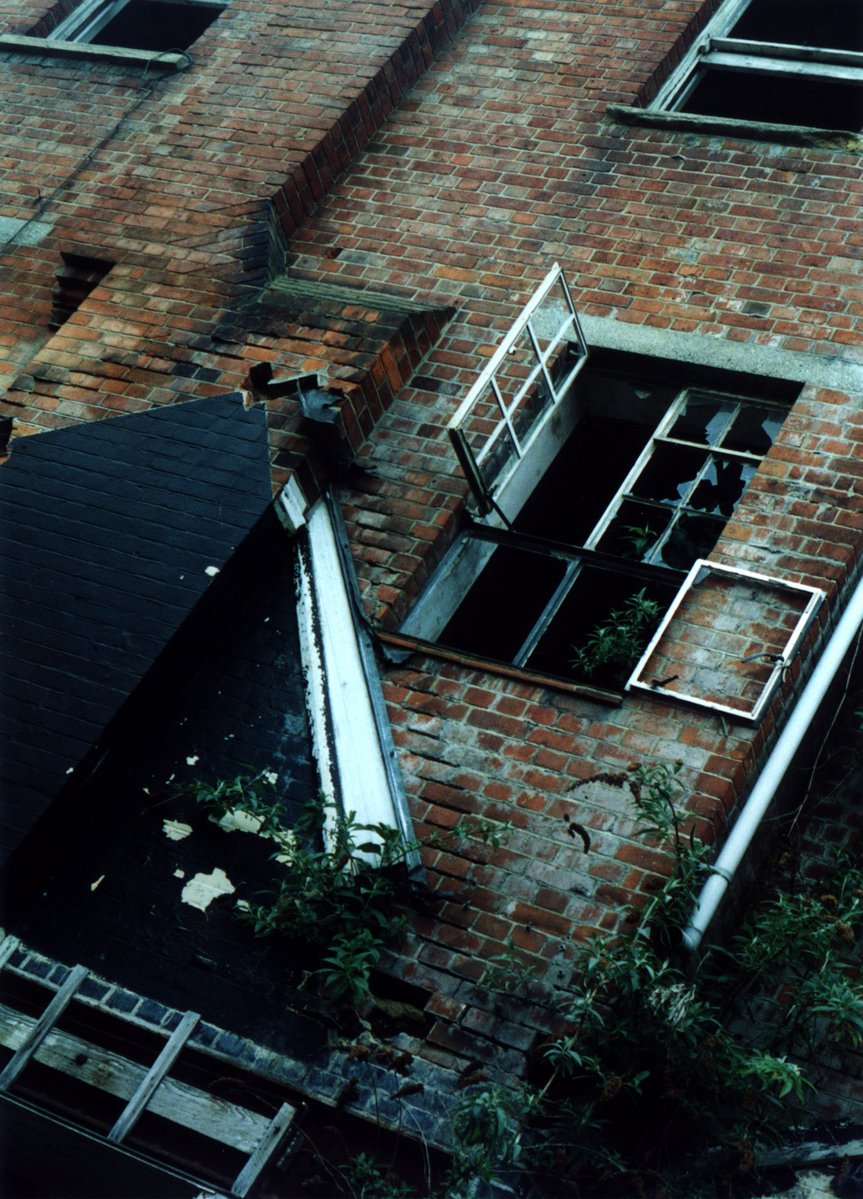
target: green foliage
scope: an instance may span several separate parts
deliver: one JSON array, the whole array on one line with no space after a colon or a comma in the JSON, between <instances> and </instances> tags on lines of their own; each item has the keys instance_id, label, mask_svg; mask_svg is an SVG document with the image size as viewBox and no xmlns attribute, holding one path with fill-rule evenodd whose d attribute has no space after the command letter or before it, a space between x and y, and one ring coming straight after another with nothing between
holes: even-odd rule
<instances>
[{"instance_id":1,"label":"green foliage","mask_svg":"<svg viewBox=\"0 0 863 1199\"><path fill-rule=\"evenodd\" d=\"M863 873L845 857L836 862L832 877L808 891L781 891L758 907L728 946L711 949L695 971L675 955L673 935L684 923L695 890L709 873L707 851L686 811L680 765L647 764L593 778L629 792L645 843L667 850L672 871L616 940L599 934L583 942L571 976L550 1000L558 1029L536 1054L530 1085L511 1087L489 1082L467 1088L450 1114L454 1138L451 1171L436 1199L468 1199L477 1184L523 1171L543 1196L590 1195L591 1199L694 1199L729 1190L754 1168L758 1150L801 1121L810 1084L799 1058L843 1045L863 1046L863 991L850 959L863 919ZM371 971L403 928L397 867L413 849L388 827L361 824L322 799L311 803L292 833L282 827L265 790L272 775L267 771L253 779L196 788L196 797L216 820L228 812L255 812L273 845L278 877L273 893L244 912L259 936L284 936L313 948L317 963L312 975L332 1001L357 1007L369 998ZM481 985L504 995L534 1000L535 974L512 940L488 965ZM406 1191L363 1153L341 1175L355 1199L405 1199ZM465 838L498 845L506 826L477 820L425 843L449 849Z\"/></svg>"},{"instance_id":2,"label":"green foliage","mask_svg":"<svg viewBox=\"0 0 863 1199\"><path fill-rule=\"evenodd\" d=\"M385 948L403 936L407 925L398 903L405 889L404 873L398 869L421 844L406 841L398 830L385 824L363 824L322 796L309 801L290 830L282 824L281 805L272 793L278 778L274 772L265 770L256 775L213 784L196 781L187 790L217 824L227 815L254 817L255 831L273 841L276 872L273 889L254 902L240 901L237 911L241 919L251 925L257 938L283 937L310 950L318 965L311 972L325 994L336 1003L357 1007L370 997L370 977ZM423 844L451 850L470 840L496 847L509 826L473 816L463 821L459 829L429 839Z\"/></svg>"},{"instance_id":3,"label":"green foliage","mask_svg":"<svg viewBox=\"0 0 863 1199\"><path fill-rule=\"evenodd\" d=\"M239 776L232 780L219 780L214 783L196 780L186 788L198 804L206 811L213 822L218 823L227 816L234 816L239 813L246 813L259 822L259 831L264 835L281 827L282 804L272 793L277 780L276 772L266 769L253 776Z\"/></svg>"},{"instance_id":4,"label":"green foliage","mask_svg":"<svg viewBox=\"0 0 863 1199\"><path fill-rule=\"evenodd\" d=\"M622 684L641 654L660 615L660 605L648 597L643 589L629 597L620 608L611 611L605 620L592 629L582 646L573 648L572 668L589 680L598 674L610 683Z\"/></svg>"},{"instance_id":5,"label":"green foliage","mask_svg":"<svg viewBox=\"0 0 863 1199\"><path fill-rule=\"evenodd\" d=\"M516 947L511 936L504 950L490 959L482 978L482 985L487 989L509 997L520 996L527 999L537 979L536 968Z\"/></svg>"},{"instance_id":6,"label":"green foliage","mask_svg":"<svg viewBox=\"0 0 863 1199\"><path fill-rule=\"evenodd\" d=\"M361 1153L344 1169L343 1176L354 1199L409 1199L410 1195L409 1189L400 1181L391 1179L367 1154Z\"/></svg>"}]
</instances>

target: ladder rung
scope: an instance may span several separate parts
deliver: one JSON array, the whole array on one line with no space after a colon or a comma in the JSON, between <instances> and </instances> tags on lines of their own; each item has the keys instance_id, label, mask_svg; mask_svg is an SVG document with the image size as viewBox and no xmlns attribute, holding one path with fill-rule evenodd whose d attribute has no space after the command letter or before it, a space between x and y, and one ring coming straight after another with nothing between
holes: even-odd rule
<instances>
[{"instance_id":1,"label":"ladder rung","mask_svg":"<svg viewBox=\"0 0 863 1199\"><path fill-rule=\"evenodd\" d=\"M186 1012L181 1021L168 1040L115 1123L108 1135L108 1139L115 1143L121 1142L136 1122L175 1061L200 1019L199 1013Z\"/></svg>"},{"instance_id":2,"label":"ladder rung","mask_svg":"<svg viewBox=\"0 0 863 1199\"><path fill-rule=\"evenodd\" d=\"M65 1009L88 972L85 966L77 965L69 973L64 983L58 990L38 1021L34 1024L27 1038L7 1064L0 1076L0 1092L5 1091L23 1070L38 1047L51 1030Z\"/></svg>"}]
</instances>

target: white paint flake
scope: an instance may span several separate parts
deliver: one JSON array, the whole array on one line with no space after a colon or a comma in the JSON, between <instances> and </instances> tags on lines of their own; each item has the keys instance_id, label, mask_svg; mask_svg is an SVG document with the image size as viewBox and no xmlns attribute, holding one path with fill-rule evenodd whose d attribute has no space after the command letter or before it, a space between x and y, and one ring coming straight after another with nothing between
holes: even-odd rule
<instances>
[{"instance_id":1,"label":"white paint flake","mask_svg":"<svg viewBox=\"0 0 863 1199\"><path fill-rule=\"evenodd\" d=\"M210 903L219 896L233 893L236 889L221 868L215 868L210 875L198 873L184 886L181 896L183 902L202 911L206 910Z\"/></svg>"},{"instance_id":2,"label":"white paint flake","mask_svg":"<svg viewBox=\"0 0 863 1199\"><path fill-rule=\"evenodd\" d=\"M178 867L173 873L174 877L181 879L185 878L185 871L181 868Z\"/></svg>"},{"instance_id":3,"label":"white paint flake","mask_svg":"<svg viewBox=\"0 0 863 1199\"><path fill-rule=\"evenodd\" d=\"M186 764L190 766L196 765L200 759L198 755L191 755L186 757Z\"/></svg>"},{"instance_id":4,"label":"white paint flake","mask_svg":"<svg viewBox=\"0 0 863 1199\"><path fill-rule=\"evenodd\" d=\"M236 809L224 814L218 821L218 827L228 832L239 831L255 834L259 833L263 823L263 818L243 809Z\"/></svg>"},{"instance_id":5,"label":"white paint flake","mask_svg":"<svg viewBox=\"0 0 863 1199\"><path fill-rule=\"evenodd\" d=\"M105 875L103 874L92 883L91 882L90 889L93 893L100 885L104 881Z\"/></svg>"},{"instance_id":6,"label":"white paint flake","mask_svg":"<svg viewBox=\"0 0 863 1199\"><path fill-rule=\"evenodd\" d=\"M214 565L211 565L204 569L206 574L211 577L215 577L220 572L220 568Z\"/></svg>"},{"instance_id":7,"label":"white paint flake","mask_svg":"<svg viewBox=\"0 0 863 1199\"><path fill-rule=\"evenodd\" d=\"M191 825L178 821L167 819L163 821L163 832L171 841L178 841L186 838L192 833L193 829Z\"/></svg>"}]
</instances>

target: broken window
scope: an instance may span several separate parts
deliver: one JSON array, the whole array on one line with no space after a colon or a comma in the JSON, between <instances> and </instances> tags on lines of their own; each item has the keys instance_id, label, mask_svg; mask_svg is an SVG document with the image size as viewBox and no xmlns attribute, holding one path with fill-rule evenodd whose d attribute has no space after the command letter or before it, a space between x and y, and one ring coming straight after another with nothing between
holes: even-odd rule
<instances>
[{"instance_id":1,"label":"broken window","mask_svg":"<svg viewBox=\"0 0 863 1199\"><path fill-rule=\"evenodd\" d=\"M84 0L50 35L50 40L74 41L146 51L164 52L185 50L205 32L225 6L199 0Z\"/></svg>"},{"instance_id":2,"label":"broken window","mask_svg":"<svg viewBox=\"0 0 863 1199\"><path fill-rule=\"evenodd\" d=\"M467 474L473 493L473 515L403 627L403 633L463 658L494 662L508 671L610 691L621 690L693 562L709 554L776 435L798 386L607 350L590 352L574 328L569 335L578 353L566 353L567 390L555 396L548 387L545 370L533 374L534 399L524 396L518 410L547 414L530 418L532 446L517 453L512 416L501 404L497 435L489 406L473 419L464 404L453 423L462 461L469 454ZM507 453L481 452L509 440Z\"/></svg>"},{"instance_id":3,"label":"broken window","mask_svg":"<svg viewBox=\"0 0 863 1199\"><path fill-rule=\"evenodd\" d=\"M705 30L658 93L651 108L739 120L857 132L863 127L863 23L860 19L859 0L819 0L816 17L811 0L725 0Z\"/></svg>"}]
</instances>

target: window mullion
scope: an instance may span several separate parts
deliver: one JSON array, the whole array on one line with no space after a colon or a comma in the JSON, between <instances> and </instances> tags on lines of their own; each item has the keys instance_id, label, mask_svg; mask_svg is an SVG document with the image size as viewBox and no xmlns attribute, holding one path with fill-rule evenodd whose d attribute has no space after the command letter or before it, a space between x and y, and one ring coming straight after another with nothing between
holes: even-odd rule
<instances>
[{"instance_id":1,"label":"window mullion","mask_svg":"<svg viewBox=\"0 0 863 1199\"><path fill-rule=\"evenodd\" d=\"M580 572L582 563L579 559L569 562L563 577L513 660L513 665L524 666L553 619Z\"/></svg>"}]
</instances>

